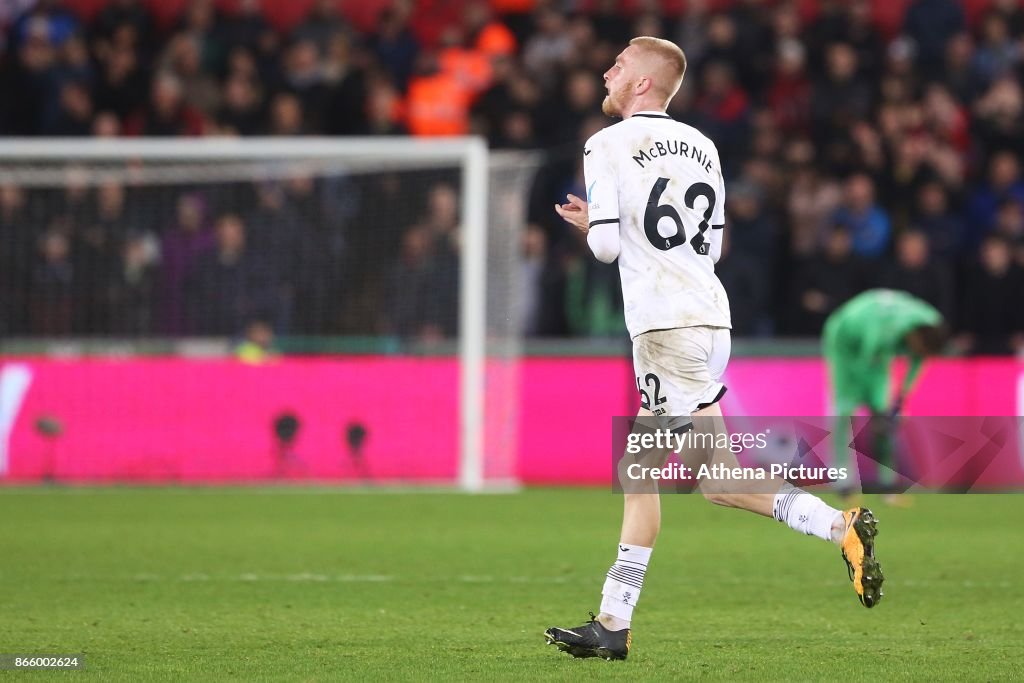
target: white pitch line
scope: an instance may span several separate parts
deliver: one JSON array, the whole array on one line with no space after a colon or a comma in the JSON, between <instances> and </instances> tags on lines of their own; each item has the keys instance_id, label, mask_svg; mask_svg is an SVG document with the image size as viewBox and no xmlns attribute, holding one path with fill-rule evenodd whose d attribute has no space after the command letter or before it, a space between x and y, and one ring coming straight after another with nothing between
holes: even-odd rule
<instances>
[{"instance_id":1,"label":"white pitch line","mask_svg":"<svg viewBox=\"0 0 1024 683\"><path fill-rule=\"evenodd\" d=\"M218 575L201 572L192 572L186 574L171 576L148 573L141 573L125 577L109 576L99 577L80 575L62 578L62 580L84 581L93 580L125 580L139 582L243 582L247 583L256 582L336 583L379 583L402 582L416 583L427 582L451 582L477 584L482 583L516 583L521 584L532 583L561 584L569 581L568 577L496 576L488 575L463 575L452 577L401 576L377 574L328 574L307 572L288 574L267 574L252 572L229 575Z\"/></svg>"},{"instance_id":2,"label":"white pitch line","mask_svg":"<svg viewBox=\"0 0 1024 683\"><path fill-rule=\"evenodd\" d=\"M127 484L123 485L114 484L110 485L81 483L39 484L6 483L0 487L0 495L94 495L98 496L147 494L184 496L203 495L366 495L452 494L465 495L456 485L439 482L426 482L421 485L387 482L371 485L363 485L357 482L340 481L335 483L318 481L276 484L263 482L226 484L156 484L151 486Z\"/></svg>"},{"instance_id":3,"label":"white pitch line","mask_svg":"<svg viewBox=\"0 0 1024 683\"><path fill-rule=\"evenodd\" d=\"M141 573L129 576L100 576L73 575L56 578L63 581L90 581L179 582L188 583L211 582L243 583L278 582L305 583L431 583L500 584L564 584L579 578L566 576L554 577L474 575L442 576L407 576L376 574L331 574L311 572L280 574L249 572L227 575L219 575L202 572L193 572L179 575L162 575L150 573ZM957 581L903 579L886 581L886 586L912 588L934 588L956 586L971 589L997 588L1004 589L1017 587L1020 583L1008 580L994 581L979 581L968 579ZM848 585L848 581L829 579L815 583L822 586ZM725 578L724 583L741 583L729 581ZM743 584L753 584L748 579ZM715 582L723 582L720 578Z\"/></svg>"}]
</instances>

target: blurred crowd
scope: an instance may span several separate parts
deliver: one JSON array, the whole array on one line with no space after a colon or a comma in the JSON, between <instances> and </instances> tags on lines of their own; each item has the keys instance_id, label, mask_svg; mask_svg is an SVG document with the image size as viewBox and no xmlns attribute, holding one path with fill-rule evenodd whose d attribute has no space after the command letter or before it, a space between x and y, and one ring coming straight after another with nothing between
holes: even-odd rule
<instances>
[{"instance_id":1,"label":"blurred crowd","mask_svg":"<svg viewBox=\"0 0 1024 683\"><path fill-rule=\"evenodd\" d=\"M459 203L456 171L419 171L320 176L291 174L282 179L161 184L141 187L110 180L93 187L80 167L70 169L65 187L49 189L0 185L0 336L214 336L239 337L251 329L291 335L384 334L440 341L457 333Z\"/></svg>"},{"instance_id":2,"label":"blurred crowd","mask_svg":"<svg viewBox=\"0 0 1024 683\"><path fill-rule=\"evenodd\" d=\"M522 253L524 331L536 336L615 336L624 334L617 270L591 259L584 242L550 210L568 191L582 196L581 144L610 121L600 113L603 73L632 35L656 35L677 41L689 57L687 77L668 113L705 131L719 147L726 176L727 243L718 271L730 294L736 336L817 336L827 314L859 291L876 285L904 289L933 303L945 314L964 353L1007 353L1024 348L1024 11L1019 0L827 0L549 1L538 0L347 2L313 0L305 14L286 25L269 14L270 0L186 0L172 17L139 0L111 0L92 13L67 0L15 0L4 5L5 38L0 48L0 135L102 136L481 134L497 149L543 149L545 162L532 187ZM52 206L42 192L7 184L0 188L0 334L236 334L247 320L263 316L284 333L391 333L424 338L448 337L455 331L457 196L453 179L415 180L412 200L394 173L377 179L303 180L226 189L234 204L187 187L153 200L116 185L80 190L84 211L46 211L26 223L32 205ZM162 206L164 219L133 230L118 222L116 207ZM380 196L397 212L372 241L359 233ZM248 253L256 282L217 272L233 250ZM66 290L66 310L39 312L39 304ZM189 246L175 246L175 227L195 223ZM289 221L267 217L274 202Z\"/></svg>"}]
</instances>

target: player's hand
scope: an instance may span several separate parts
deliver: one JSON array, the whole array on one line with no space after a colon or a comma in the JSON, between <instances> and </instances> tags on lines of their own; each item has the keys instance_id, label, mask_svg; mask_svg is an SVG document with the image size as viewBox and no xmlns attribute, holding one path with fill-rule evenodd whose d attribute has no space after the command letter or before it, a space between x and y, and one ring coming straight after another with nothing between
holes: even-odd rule
<instances>
[{"instance_id":1,"label":"player's hand","mask_svg":"<svg viewBox=\"0 0 1024 683\"><path fill-rule=\"evenodd\" d=\"M889 409L887 413L887 418L894 419L899 416L902 411L904 401L903 396L897 396L894 400Z\"/></svg>"},{"instance_id":2,"label":"player's hand","mask_svg":"<svg viewBox=\"0 0 1024 683\"><path fill-rule=\"evenodd\" d=\"M555 210L565 221L578 229L585 234L589 231L588 205L584 200L570 193L571 194L567 194L568 203L564 204L555 204Z\"/></svg>"}]
</instances>

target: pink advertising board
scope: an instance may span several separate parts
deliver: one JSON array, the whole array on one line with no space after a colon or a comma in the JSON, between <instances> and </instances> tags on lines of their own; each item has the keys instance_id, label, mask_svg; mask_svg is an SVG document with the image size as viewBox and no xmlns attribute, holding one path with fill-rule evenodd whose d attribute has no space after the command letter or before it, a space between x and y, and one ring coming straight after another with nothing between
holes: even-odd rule
<instances>
[{"instance_id":1,"label":"pink advertising board","mask_svg":"<svg viewBox=\"0 0 1024 683\"><path fill-rule=\"evenodd\" d=\"M520 434L520 479L532 483L558 484L570 482L608 485L610 478L612 423L608 415L634 415L639 405L630 362L616 359L529 359L523 375L523 415ZM1024 362L1008 358L940 359L926 365L904 412L914 416L1005 416L1024 415ZM737 358L730 361L724 381L729 389L722 402L726 416L831 416L826 365L818 358ZM993 480L1024 486L1024 471L1019 451L993 464ZM895 381L901 380L906 364L897 363ZM573 432L571 438L566 437L566 426Z\"/></svg>"},{"instance_id":2,"label":"pink advertising board","mask_svg":"<svg viewBox=\"0 0 1024 683\"><path fill-rule=\"evenodd\" d=\"M358 476L359 469L346 444L347 425L359 422L369 431L363 460L372 464L374 476L382 479L451 480L455 474L457 446L457 365L451 361L368 357L336 360L292 359L256 365L226 360L205 361L174 359L113 361L105 360L7 362L0 373L25 368L32 375L8 438L6 477L17 480L39 478L50 468L65 480L222 482L268 478L280 469L273 423L282 414L291 413L301 421L284 468L286 477L340 479ZM36 422L47 415L60 421L62 435L54 440L39 433ZM424 453L425 432L434 452Z\"/></svg>"},{"instance_id":3,"label":"pink advertising board","mask_svg":"<svg viewBox=\"0 0 1024 683\"><path fill-rule=\"evenodd\" d=\"M457 471L458 366L453 359L380 356L283 359L257 366L234 361L169 358L127 360L12 358L0 359L0 482L32 482L53 475L65 482L245 482L273 478L348 481L367 473L379 480L452 481ZM630 362L622 358L529 358L522 362L517 467L521 481L544 484L606 484L609 470L612 416L634 414L638 404ZM906 410L913 415L1020 415L1024 406L1024 363L1008 359L942 359L928 365ZM729 365L724 409L731 415L829 415L824 367L820 359L735 359ZM275 438L274 421L287 413L296 416L302 424L286 448ZM360 450L352 450L350 426L359 423L368 432ZM1004 477L1024 483L1018 462Z\"/></svg>"}]
</instances>

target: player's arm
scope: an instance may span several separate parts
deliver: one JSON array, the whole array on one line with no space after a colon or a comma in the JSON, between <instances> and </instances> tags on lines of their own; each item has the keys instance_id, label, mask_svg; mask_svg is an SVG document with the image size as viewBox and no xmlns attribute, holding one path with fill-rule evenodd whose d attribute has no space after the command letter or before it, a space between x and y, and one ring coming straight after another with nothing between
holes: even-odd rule
<instances>
[{"instance_id":1,"label":"player's arm","mask_svg":"<svg viewBox=\"0 0 1024 683\"><path fill-rule=\"evenodd\" d=\"M617 224L613 225L600 225L592 227L587 234L588 245L597 259L605 263L612 263L619 255L621 247Z\"/></svg>"},{"instance_id":2,"label":"player's arm","mask_svg":"<svg viewBox=\"0 0 1024 683\"><path fill-rule=\"evenodd\" d=\"M919 351L911 349L908 355L909 365L898 394L894 402L892 410L894 414L901 410L904 398L909 395L910 392L917 380L924 363L928 356ZM937 311L934 311L936 318L940 325L942 320ZM941 341L938 347L935 352L941 351Z\"/></svg>"},{"instance_id":3,"label":"player's arm","mask_svg":"<svg viewBox=\"0 0 1024 683\"><path fill-rule=\"evenodd\" d=\"M621 247L619 231L619 212L617 175L606 140L594 136L584 147L584 171L587 190L588 214L588 229L587 238L588 244L597 259L605 263L611 263L618 257Z\"/></svg>"},{"instance_id":4,"label":"player's arm","mask_svg":"<svg viewBox=\"0 0 1024 683\"><path fill-rule=\"evenodd\" d=\"M580 198L570 193L566 196L569 203L555 206L556 210L563 219L578 229L586 235L588 244L597 259L605 263L611 263L617 258L620 250L620 245L617 220L613 223L603 223L599 220L590 222L587 204Z\"/></svg>"},{"instance_id":5,"label":"player's arm","mask_svg":"<svg viewBox=\"0 0 1024 683\"><path fill-rule=\"evenodd\" d=\"M924 359L922 356L911 354L909 357L909 366L900 388L889 409L892 416L898 415L902 410L903 404L906 396L908 396L918 376L923 365Z\"/></svg>"},{"instance_id":6,"label":"player's arm","mask_svg":"<svg viewBox=\"0 0 1024 683\"><path fill-rule=\"evenodd\" d=\"M567 195L568 204L556 206L556 210L562 218L587 235L588 245L597 259L605 263L611 263L618 257L620 250L618 203L616 174L604 145L591 138L584 148L584 173L588 196L586 202L572 194Z\"/></svg>"}]
</instances>

